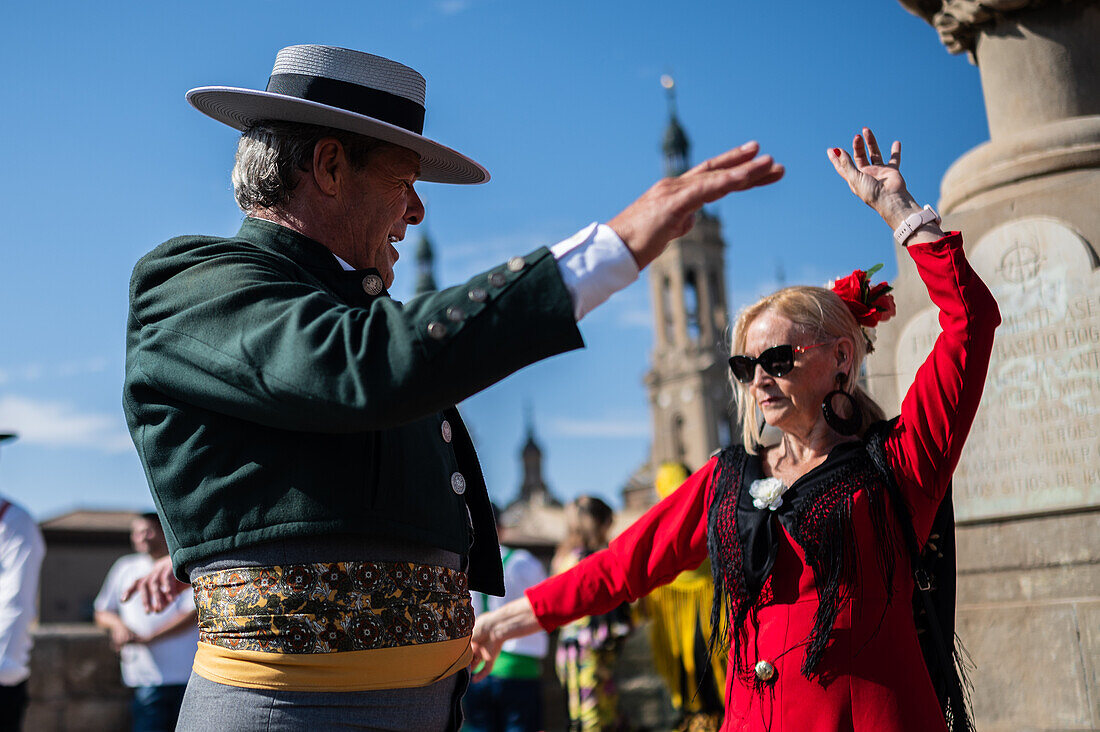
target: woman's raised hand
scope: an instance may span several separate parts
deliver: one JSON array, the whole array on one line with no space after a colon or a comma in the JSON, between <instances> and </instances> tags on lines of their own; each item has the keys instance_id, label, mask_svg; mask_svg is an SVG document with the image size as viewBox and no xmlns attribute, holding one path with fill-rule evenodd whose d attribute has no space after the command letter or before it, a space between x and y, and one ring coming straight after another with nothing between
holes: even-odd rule
<instances>
[{"instance_id":1,"label":"woman's raised hand","mask_svg":"<svg viewBox=\"0 0 1100 732\"><path fill-rule=\"evenodd\" d=\"M864 127L861 135L854 136L851 157L839 148L831 148L827 154L839 175L845 179L853 193L877 212L892 228L896 228L908 215L921 208L908 191L904 180L899 170L901 155L901 145L899 141L892 142L889 160L884 161L875 137L869 128Z\"/></svg>"}]
</instances>

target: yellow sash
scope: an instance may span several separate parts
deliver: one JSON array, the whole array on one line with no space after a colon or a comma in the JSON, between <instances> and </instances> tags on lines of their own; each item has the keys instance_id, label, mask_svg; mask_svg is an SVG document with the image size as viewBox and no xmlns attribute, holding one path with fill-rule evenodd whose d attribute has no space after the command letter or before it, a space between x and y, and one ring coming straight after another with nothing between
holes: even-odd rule
<instances>
[{"instance_id":1,"label":"yellow sash","mask_svg":"<svg viewBox=\"0 0 1100 732\"><path fill-rule=\"evenodd\" d=\"M399 647L332 653L304 654L287 654L229 649L199 641L193 668L195 673L213 682L240 687L273 690L319 691L342 692L427 686L450 676L469 665L472 658L470 637L445 641Z\"/></svg>"}]
</instances>

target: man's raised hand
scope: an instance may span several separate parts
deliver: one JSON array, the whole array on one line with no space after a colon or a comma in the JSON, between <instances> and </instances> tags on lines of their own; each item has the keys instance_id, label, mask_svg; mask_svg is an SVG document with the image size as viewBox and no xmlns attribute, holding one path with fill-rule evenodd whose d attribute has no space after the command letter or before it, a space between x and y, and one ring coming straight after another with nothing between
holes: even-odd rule
<instances>
[{"instance_id":1,"label":"man's raised hand","mask_svg":"<svg viewBox=\"0 0 1100 732\"><path fill-rule=\"evenodd\" d=\"M608 223L630 250L640 270L646 266L662 252L671 240L687 233L693 225L695 213L705 204L719 199L730 193L773 183L783 176L784 168L767 155L758 156L759 146L756 142L749 142L703 162L681 175L662 179Z\"/></svg>"}]
</instances>

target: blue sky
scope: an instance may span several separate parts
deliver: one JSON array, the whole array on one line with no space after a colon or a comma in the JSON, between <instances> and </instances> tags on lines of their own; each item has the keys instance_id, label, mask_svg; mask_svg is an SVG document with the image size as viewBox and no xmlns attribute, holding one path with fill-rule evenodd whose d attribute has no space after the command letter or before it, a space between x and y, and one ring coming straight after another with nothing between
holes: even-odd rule
<instances>
[{"instance_id":1,"label":"blue sky","mask_svg":"<svg viewBox=\"0 0 1100 732\"><path fill-rule=\"evenodd\" d=\"M918 200L936 202L941 175L955 158L988 138L978 71L963 58L947 55L933 30L892 0L822 2L532 3L503 0L290 3L270 0L250 3L18 3L5 9L8 32L0 56L5 103L0 128L11 175L0 179L0 431L19 431L23 438L0 451L0 489L43 519L74 508L145 508L151 505L139 463L126 434L120 403L128 277L136 259L165 238L184 233L232 234L241 220L228 184L236 134L187 106L184 91L207 83L263 88L277 49L295 43L327 43L386 55L418 69L428 80L427 134L478 159L494 176L487 186L419 186L429 211L423 228L437 245L437 281L452 285L509 257L566 237L592 220L608 220L661 174L659 144L668 113L659 75L670 72L677 79L679 110L696 161L752 138L787 166L787 178L769 189L734 195L710 207L722 219L728 247L726 274L734 310L773 288L780 265L789 283L816 283L883 260L890 278L896 271L889 230L836 177L824 154L829 146L846 146L862 124L904 144L902 169ZM525 402L531 402L551 488L562 498L592 492L618 503L621 484L648 453L649 418L642 380L652 347L647 283L644 278L588 317L581 326L589 348L536 364L464 403L494 499L506 502L518 489ZM397 269L396 298L407 297L414 283L416 230L411 231Z\"/></svg>"}]
</instances>

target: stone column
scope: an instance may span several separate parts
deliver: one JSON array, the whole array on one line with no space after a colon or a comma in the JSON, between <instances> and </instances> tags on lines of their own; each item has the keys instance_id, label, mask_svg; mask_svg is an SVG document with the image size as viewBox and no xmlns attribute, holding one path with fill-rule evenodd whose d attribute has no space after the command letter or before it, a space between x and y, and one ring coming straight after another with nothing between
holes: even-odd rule
<instances>
[{"instance_id":1,"label":"stone column","mask_svg":"<svg viewBox=\"0 0 1100 732\"><path fill-rule=\"evenodd\" d=\"M980 69L991 139L962 156L944 173L939 204L945 228L963 231L969 259L996 296L1002 313L983 401L955 477L954 491L958 530L958 631L975 661L973 701L979 730L1100 730L1100 271L1100 4L1094 0L900 0L905 7L934 25L949 51L968 54ZM897 318L881 327L878 349L869 364L869 387L887 410L895 410L938 333L936 315L905 253L898 248Z\"/></svg>"}]
</instances>

